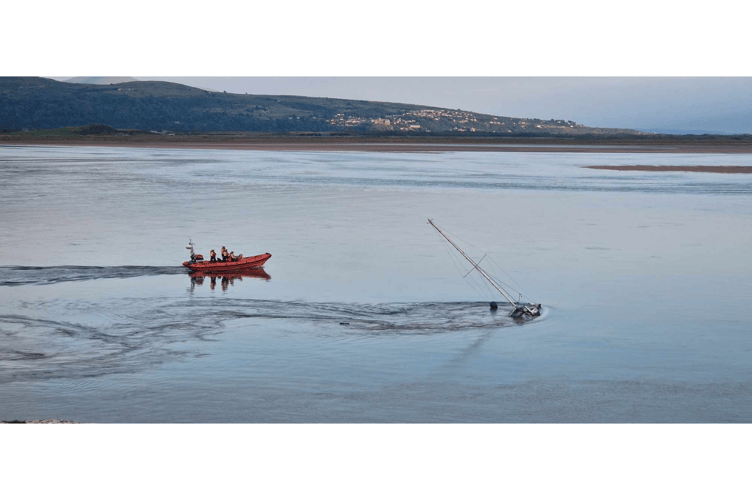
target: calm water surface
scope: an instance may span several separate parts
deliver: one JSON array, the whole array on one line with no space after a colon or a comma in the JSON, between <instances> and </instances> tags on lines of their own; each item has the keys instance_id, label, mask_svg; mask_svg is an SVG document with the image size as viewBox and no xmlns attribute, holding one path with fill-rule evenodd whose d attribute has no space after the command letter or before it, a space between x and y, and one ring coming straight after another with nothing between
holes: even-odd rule
<instances>
[{"instance_id":1,"label":"calm water surface","mask_svg":"<svg viewBox=\"0 0 752 500\"><path fill-rule=\"evenodd\" d=\"M752 155L605 153L378 153L217 151L108 148L0 147L0 420L57 418L91 422L752 422L752 176L677 172L650 173L583 170L585 164L752 165ZM511 322L505 309L493 314L486 303L496 297L452 254L425 220L429 216L453 234L461 246L503 280L544 305L544 316L524 325ZM203 255L224 245L243 254L273 253L263 272L243 276L193 279L180 267L189 236Z\"/></svg>"}]
</instances>

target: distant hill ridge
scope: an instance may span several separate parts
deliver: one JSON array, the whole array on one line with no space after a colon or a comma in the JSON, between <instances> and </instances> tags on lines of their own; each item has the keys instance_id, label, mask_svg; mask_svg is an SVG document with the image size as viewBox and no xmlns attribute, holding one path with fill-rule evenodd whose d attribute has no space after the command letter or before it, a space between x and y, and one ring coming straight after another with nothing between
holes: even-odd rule
<instances>
[{"instance_id":1,"label":"distant hill ridge","mask_svg":"<svg viewBox=\"0 0 752 500\"><path fill-rule=\"evenodd\" d=\"M98 123L121 129L190 131L325 132L341 132L434 133L524 135L643 134L637 131L625 129L591 128L566 120L523 119L411 104L281 95L254 95L213 92L170 82L136 80L105 85L62 82L38 77L0 77L0 131L69 127Z\"/></svg>"},{"instance_id":2,"label":"distant hill ridge","mask_svg":"<svg viewBox=\"0 0 752 500\"><path fill-rule=\"evenodd\" d=\"M85 84L92 84L105 85L138 81L137 79L130 77L74 77L63 81L70 83Z\"/></svg>"}]
</instances>

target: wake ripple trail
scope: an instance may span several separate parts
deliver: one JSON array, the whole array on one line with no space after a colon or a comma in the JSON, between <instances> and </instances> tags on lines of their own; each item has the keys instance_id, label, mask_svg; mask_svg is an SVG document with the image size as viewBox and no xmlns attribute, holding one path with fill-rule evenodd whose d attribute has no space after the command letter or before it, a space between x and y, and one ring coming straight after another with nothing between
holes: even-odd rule
<instances>
[{"instance_id":1,"label":"wake ripple trail","mask_svg":"<svg viewBox=\"0 0 752 500\"><path fill-rule=\"evenodd\" d=\"M250 335L264 335L272 322L283 321L297 324L295 334L323 341L376 341L380 339L443 334L474 330L494 331L514 324L504 311L490 315L486 302L356 304L240 299L172 299L152 298L121 298L104 301L55 301L25 306L11 314L0 314L0 383L29 380L93 377L117 373L137 372L168 361L203 355L201 348L186 342L216 340L228 321Z\"/></svg>"},{"instance_id":2,"label":"wake ripple trail","mask_svg":"<svg viewBox=\"0 0 752 500\"><path fill-rule=\"evenodd\" d=\"M93 280L100 279L117 279L161 275L187 274L186 268L171 266L111 266L107 267L89 266L63 266L43 267L21 266L0 266L0 286L47 285L64 282Z\"/></svg>"}]
</instances>

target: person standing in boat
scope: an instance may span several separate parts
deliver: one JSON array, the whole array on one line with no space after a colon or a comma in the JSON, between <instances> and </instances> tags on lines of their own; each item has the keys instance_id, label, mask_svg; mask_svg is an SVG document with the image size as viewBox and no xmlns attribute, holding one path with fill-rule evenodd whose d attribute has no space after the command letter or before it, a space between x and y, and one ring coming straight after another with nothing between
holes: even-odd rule
<instances>
[{"instance_id":1,"label":"person standing in boat","mask_svg":"<svg viewBox=\"0 0 752 500\"><path fill-rule=\"evenodd\" d=\"M228 253L225 247L226 246L222 246L221 253L222 258L222 262L226 262L227 261Z\"/></svg>"},{"instance_id":2,"label":"person standing in boat","mask_svg":"<svg viewBox=\"0 0 752 500\"><path fill-rule=\"evenodd\" d=\"M215 263L216 263L217 259L216 258L216 253L214 249L213 248L210 252L210 262Z\"/></svg>"}]
</instances>

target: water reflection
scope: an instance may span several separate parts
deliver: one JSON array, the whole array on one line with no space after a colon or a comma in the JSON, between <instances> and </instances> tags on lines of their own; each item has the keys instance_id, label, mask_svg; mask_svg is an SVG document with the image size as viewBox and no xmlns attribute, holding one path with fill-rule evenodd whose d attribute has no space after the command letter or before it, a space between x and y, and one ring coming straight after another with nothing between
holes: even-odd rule
<instances>
[{"instance_id":1,"label":"water reflection","mask_svg":"<svg viewBox=\"0 0 752 500\"><path fill-rule=\"evenodd\" d=\"M230 285L234 286L235 280L240 281L245 277L247 277L269 281L272 277L262 268L249 268L230 271L196 271L189 273L191 282L190 291L194 290L196 286L202 286L207 278L209 279L209 288L214 291L218 281L222 290L226 291Z\"/></svg>"}]
</instances>

